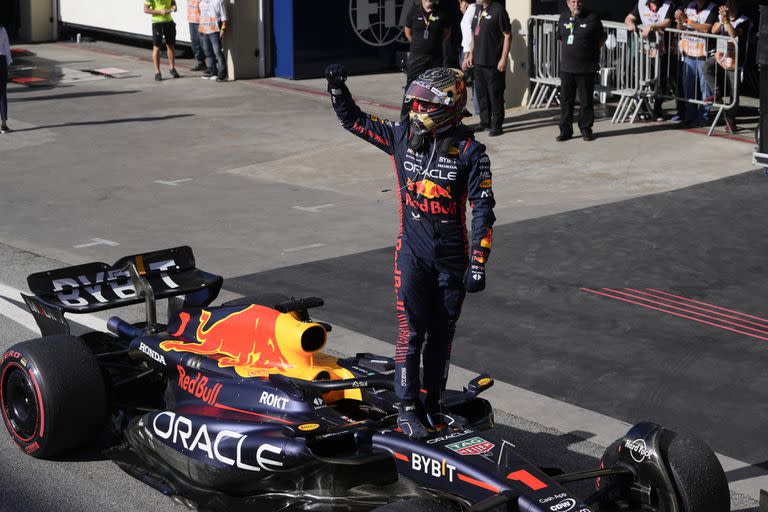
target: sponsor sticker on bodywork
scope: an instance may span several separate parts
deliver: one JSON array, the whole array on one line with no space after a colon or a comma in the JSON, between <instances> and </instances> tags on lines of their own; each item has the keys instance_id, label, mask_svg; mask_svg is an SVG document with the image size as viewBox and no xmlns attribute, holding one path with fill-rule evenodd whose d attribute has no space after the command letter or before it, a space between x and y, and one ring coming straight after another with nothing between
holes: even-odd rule
<instances>
[{"instance_id":1,"label":"sponsor sticker on bodywork","mask_svg":"<svg viewBox=\"0 0 768 512\"><path fill-rule=\"evenodd\" d=\"M446 445L447 448L463 456L484 454L489 452L494 448L494 444L480 437L475 437L468 439Z\"/></svg>"}]
</instances>

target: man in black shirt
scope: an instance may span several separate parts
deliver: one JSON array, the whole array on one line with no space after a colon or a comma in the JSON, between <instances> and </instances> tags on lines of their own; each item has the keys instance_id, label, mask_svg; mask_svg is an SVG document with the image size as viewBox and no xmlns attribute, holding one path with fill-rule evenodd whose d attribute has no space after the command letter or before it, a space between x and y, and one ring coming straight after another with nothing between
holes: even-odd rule
<instances>
[{"instance_id":1,"label":"man in black shirt","mask_svg":"<svg viewBox=\"0 0 768 512\"><path fill-rule=\"evenodd\" d=\"M490 127L489 136L501 135L504 118L504 104L505 74L511 39L511 25L509 16L503 5L498 0L484 0L478 9L472 24L473 36L472 46L465 58L464 69L474 67L475 88L480 106L480 124L477 131Z\"/></svg>"},{"instance_id":2,"label":"man in black shirt","mask_svg":"<svg viewBox=\"0 0 768 512\"><path fill-rule=\"evenodd\" d=\"M419 0L418 3L413 3L409 9L404 27L404 33L410 44L410 49L406 69L407 77L406 90L416 78L426 70L442 66L443 42L449 39L451 33L450 20L438 9L440 0ZM407 120L410 107L404 103L401 112L401 122Z\"/></svg>"},{"instance_id":3,"label":"man in black shirt","mask_svg":"<svg viewBox=\"0 0 768 512\"><path fill-rule=\"evenodd\" d=\"M560 67L561 85L561 96L560 135L555 139L562 142L573 137L573 118L576 93L579 92L580 109L578 123L583 139L587 141L595 140L592 130L594 122L594 90L595 76L599 67L600 50L606 39L606 34L599 18L592 12L583 7L583 0L567 0L569 12L562 14L558 23L558 37L561 41L561 63Z\"/></svg>"}]
</instances>

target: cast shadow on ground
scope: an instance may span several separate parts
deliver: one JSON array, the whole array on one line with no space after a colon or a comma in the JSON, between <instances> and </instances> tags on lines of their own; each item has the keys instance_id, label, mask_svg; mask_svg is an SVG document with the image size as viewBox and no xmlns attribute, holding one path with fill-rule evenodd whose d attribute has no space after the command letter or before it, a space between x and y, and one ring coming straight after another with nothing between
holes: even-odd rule
<instances>
[{"instance_id":1,"label":"cast shadow on ground","mask_svg":"<svg viewBox=\"0 0 768 512\"><path fill-rule=\"evenodd\" d=\"M130 118L96 121L87 121L38 126L29 128L15 129L14 132L20 132L63 127L81 126L102 125L127 123L142 122L154 122L195 116L195 114L175 114L171 115L152 117Z\"/></svg>"},{"instance_id":2,"label":"cast shadow on ground","mask_svg":"<svg viewBox=\"0 0 768 512\"><path fill-rule=\"evenodd\" d=\"M756 477L761 477L765 475L765 471L768 470L768 460L762 462L753 464L749 466L725 472L730 482L745 480Z\"/></svg>"},{"instance_id":3,"label":"cast shadow on ground","mask_svg":"<svg viewBox=\"0 0 768 512\"><path fill-rule=\"evenodd\" d=\"M102 91L80 92L41 96L12 99L9 103L31 102L36 101L57 100L74 99L105 96L129 94L139 93L139 90L130 90L126 91Z\"/></svg>"}]
</instances>

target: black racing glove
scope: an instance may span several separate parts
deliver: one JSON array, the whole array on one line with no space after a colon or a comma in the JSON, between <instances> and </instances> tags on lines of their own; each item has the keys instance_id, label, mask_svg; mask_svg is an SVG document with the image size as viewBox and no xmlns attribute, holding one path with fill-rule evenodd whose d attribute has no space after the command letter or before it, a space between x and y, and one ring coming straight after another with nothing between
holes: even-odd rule
<instances>
[{"instance_id":1,"label":"black racing glove","mask_svg":"<svg viewBox=\"0 0 768 512\"><path fill-rule=\"evenodd\" d=\"M465 273L465 286L467 293L476 293L485 290L486 282L485 265L472 262Z\"/></svg>"},{"instance_id":2,"label":"black racing glove","mask_svg":"<svg viewBox=\"0 0 768 512\"><path fill-rule=\"evenodd\" d=\"M468 293L476 293L484 290L486 285L485 276L485 263L487 262L490 252L489 243L484 240L479 248L472 250L470 261L469 265L465 273L465 288ZM492 231L490 229L486 236L489 241Z\"/></svg>"},{"instance_id":3,"label":"black racing glove","mask_svg":"<svg viewBox=\"0 0 768 512\"><path fill-rule=\"evenodd\" d=\"M327 66L325 71L325 75L328 82L329 88L337 88L342 86L346 82L348 75L344 65L338 64L332 64Z\"/></svg>"}]
</instances>

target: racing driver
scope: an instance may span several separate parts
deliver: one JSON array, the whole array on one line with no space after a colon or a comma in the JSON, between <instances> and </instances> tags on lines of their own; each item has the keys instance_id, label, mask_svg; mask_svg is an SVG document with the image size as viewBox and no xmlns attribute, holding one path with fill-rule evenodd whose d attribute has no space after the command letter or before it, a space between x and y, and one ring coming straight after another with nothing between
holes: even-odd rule
<instances>
[{"instance_id":1,"label":"racing driver","mask_svg":"<svg viewBox=\"0 0 768 512\"><path fill-rule=\"evenodd\" d=\"M452 343L465 294L483 291L485 287L485 267L491 249L494 201L490 165L484 146L475 140L471 129L462 124L467 98L462 72L456 69L436 68L423 72L407 89L404 100L409 106L409 122L400 123L383 120L365 113L356 105L346 84L347 74L342 65L334 64L325 70L334 110L344 128L389 154L394 160L399 192L400 230L395 249L394 277L399 334L395 354L395 391L399 399L398 426L405 434L415 438L427 437L429 430L443 424L460 424L464 419L441 413L440 398L446 384ZM467 199L473 211L471 252L468 240L465 216ZM425 342L423 361L425 398L422 407L419 369L422 349Z\"/></svg>"}]
</instances>

